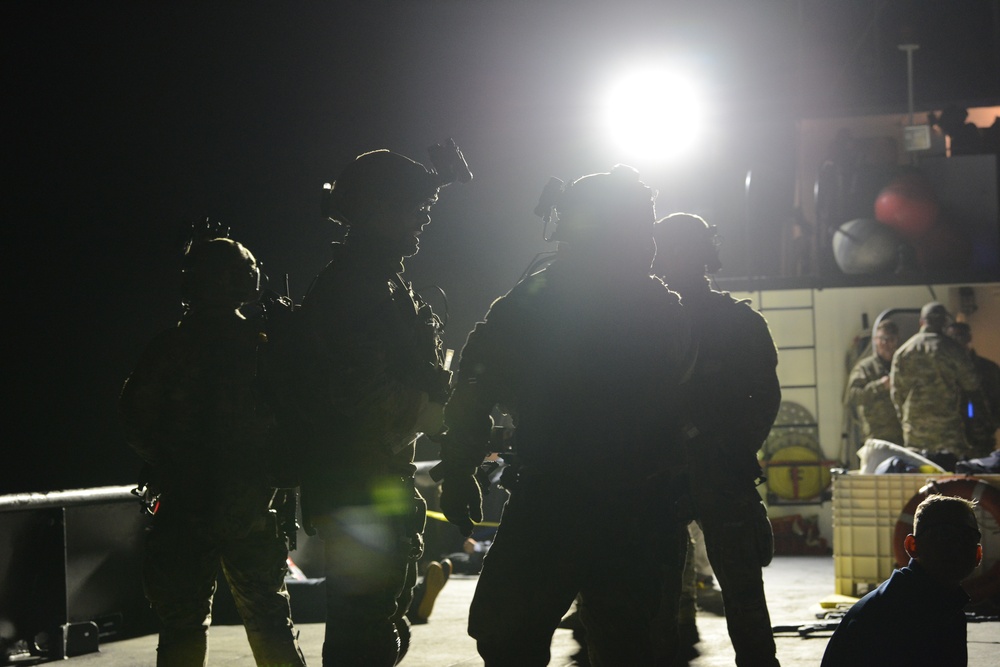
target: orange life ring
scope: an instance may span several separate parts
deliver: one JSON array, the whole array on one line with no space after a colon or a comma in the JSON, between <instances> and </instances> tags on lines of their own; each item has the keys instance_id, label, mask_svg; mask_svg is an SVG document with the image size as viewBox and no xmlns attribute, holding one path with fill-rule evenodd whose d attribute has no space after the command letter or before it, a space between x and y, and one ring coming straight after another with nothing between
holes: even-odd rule
<instances>
[{"instance_id":1,"label":"orange life ring","mask_svg":"<svg viewBox=\"0 0 1000 667\"><path fill-rule=\"evenodd\" d=\"M917 506L929 495L936 493L943 495L958 497L976 501L981 511L991 514L995 522L1000 526L1000 490L986 481L973 476L959 476L932 480L918 491L909 501L902 511L895 526L893 538L893 551L897 567L903 567L910 561L903 545L906 536L912 532L914 516ZM1000 596L1000 554L986 554L996 560L989 569L964 581L962 585L974 603Z\"/></svg>"}]
</instances>

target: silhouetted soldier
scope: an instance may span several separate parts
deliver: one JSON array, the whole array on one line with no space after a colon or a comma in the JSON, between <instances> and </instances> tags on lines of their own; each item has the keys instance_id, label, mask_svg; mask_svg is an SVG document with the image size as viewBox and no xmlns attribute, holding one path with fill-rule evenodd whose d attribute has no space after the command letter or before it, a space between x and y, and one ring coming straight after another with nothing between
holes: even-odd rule
<instances>
[{"instance_id":1,"label":"silhouetted soldier","mask_svg":"<svg viewBox=\"0 0 1000 667\"><path fill-rule=\"evenodd\" d=\"M902 428L890 395L890 373L892 358L899 345L898 326L891 320L884 320L879 323L872 343L873 353L859 360L853 368L849 376L845 402L857 410L863 427L864 439L874 438L902 445L903 441Z\"/></svg>"},{"instance_id":2,"label":"silhouetted soldier","mask_svg":"<svg viewBox=\"0 0 1000 667\"><path fill-rule=\"evenodd\" d=\"M284 340L285 386L279 388L278 420L301 464L301 503L307 531L318 534L324 542L327 609L323 665L390 667L407 651L410 631L404 616L410 602L423 546L426 503L414 487L414 442L418 432L433 434L441 430L451 374L445 369L440 335L441 321L403 278L403 259L418 252L420 231L430 222L429 211L442 186L456 179L472 179L459 150L453 142L436 153L447 162L433 170L399 154L383 149L361 154L343 170L329 192L329 217L350 229L345 241L334 245L332 259L315 281L295 316L291 344Z\"/></svg>"},{"instance_id":3,"label":"silhouetted soldier","mask_svg":"<svg viewBox=\"0 0 1000 667\"><path fill-rule=\"evenodd\" d=\"M455 392L446 409L447 435L440 439L442 463L433 472L443 481L440 505L448 519L467 536L481 516L481 493L474 474L490 447L491 411L496 405L514 418L520 471L481 574L470 612L469 629L487 666L547 664L553 632L579 592L579 614L586 627L591 658L604 664L643 665L652 662L650 622L659 605L659 586L666 552L674 554L674 578L679 592L685 526L664 516L666 490L659 474L672 464L679 426L674 405L677 385L690 362L689 328L675 295L649 273L652 256L653 195L634 169L619 164L611 172L584 176L565 188L553 178L536 213L549 217L553 206L558 215L558 254L548 267L529 276L493 304L484 321L476 325L463 350ZM559 549L544 548L558 535Z\"/></svg>"},{"instance_id":4,"label":"silhouetted soldier","mask_svg":"<svg viewBox=\"0 0 1000 667\"><path fill-rule=\"evenodd\" d=\"M212 600L220 570L227 579L258 665L305 665L294 635L285 585L287 546L268 507L275 489L268 487L265 413L255 399L254 385L258 347L264 341L258 324L244 319L238 308L256 298L260 275L253 255L240 244L225 238L191 243L185 255L181 293L187 309L179 325L158 335L147 347L123 389L119 405L129 444L151 468L150 488L159 494L158 507L146 538L143 577L146 594L161 623L157 659L157 666L205 665Z\"/></svg>"},{"instance_id":5,"label":"silhouetted soldier","mask_svg":"<svg viewBox=\"0 0 1000 667\"><path fill-rule=\"evenodd\" d=\"M681 389L690 440L686 448L693 512L703 531L709 560L721 587L730 637L740 666L762 667L777 664L761 571L773 557L773 540L769 518L754 484L762 474L757 457L778 412L782 396L776 371L777 352L764 318L745 301L737 301L727 293L712 290L706 275L720 270L715 230L698 216L678 212L659 221L654 232L657 243L657 271L671 289L681 294L681 303L691 322L699 353L692 373Z\"/></svg>"},{"instance_id":6,"label":"silhouetted soldier","mask_svg":"<svg viewBox=\"0 0 1000 667\"><path fill-rule=\"evenodd\" d=\"M922 307L920 315L920 330L899 347L894 356L891 369L891 396L901 420L905 446L929 458L951 472L957 460L970 457L971 448L966 435L963 415L964 397L979 391L979 378L963 346L944 334L944 330L950 318L943 304L931 301Z\"/></svg>"}]
</instances>

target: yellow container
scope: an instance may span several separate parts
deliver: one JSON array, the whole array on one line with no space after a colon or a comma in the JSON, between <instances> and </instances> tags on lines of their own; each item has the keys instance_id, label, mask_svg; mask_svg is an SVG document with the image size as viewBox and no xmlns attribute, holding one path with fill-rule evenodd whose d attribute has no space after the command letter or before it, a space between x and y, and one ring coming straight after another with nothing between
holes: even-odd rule
<instances>
[{"instance_id":1,"label":"yellow container","mask_svg":"<svg viewBox=\"0 0 1000 667\"><path fill-rule=\"evenodd\" d=\"M833 540L835 592L840 595L860 597L889 577L896 566L892 541L896 524L903 509L929 480L956 477L956 474L892 474L876 475L849 473L835 476L833 480ZM991 540L995 524L985 525L984 517L980 516L981 527L984 531L984 544ZM1000 489L1000 475L975 475L977 479L983 480Z\"/></svg>"}]
</instances>

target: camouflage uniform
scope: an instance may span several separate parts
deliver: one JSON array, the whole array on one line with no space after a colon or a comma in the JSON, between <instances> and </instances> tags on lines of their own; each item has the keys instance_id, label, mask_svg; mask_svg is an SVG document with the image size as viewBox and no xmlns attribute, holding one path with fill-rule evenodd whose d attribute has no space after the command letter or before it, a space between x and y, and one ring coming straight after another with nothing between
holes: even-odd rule
<instances>
[{"instance_id":1,"label":"camouflage uniform","mask_svg":"<svg viewBox=\"0 0 1000 667\"><path fill-rule=\"evenodd\" d=\"M334 256L303 301L295 331L298 343L291 363L293 378L283 419L299 441L298 451L306 467L301 473L302 512L309 531L315 530L324 541L327 606L324 664L371 666L394 664L407 645L408 630L403 616L409 605L423 543L426 504L414 486L414 430L422 392L442 406L448 397L450 374L444 369L438 319L403 279L399 253L382 247L360 231L353 232L345 243L334 245Z\"/></svg>"},{"instance_id":2,"label":"camouflage uniform","mask_svg":"<svg viewBox=\"0 0 1000 667\"><path fill-rule=\"evenodd\" d=\"M151 467L153 484L161 491L160 507L147 534L143 572L145 592L161 622L157 665L205 665L212 600L220 570L228 581L258 665L305 665L294 635L285 583L287 547L268 508L273 491L266 478L265 424L253 391L257 351L262 339L259 328L230 309L228 313L190 312L176 327L161 334L147 347L122 392L120 405L129 443Z\"/></svg>"},{"instance_id":3,"label":"camouflage uniform","mask_svg":"<svg viewBox=\"0 0 1000 667\"><path fill-rule=\"evenodd\" d=\"M897 444L903 444L903 434L901 425L887 385L882 382L882 378L889 377L892 362L884 360L877 354L871 354L857 362L849 375L846 402L859 410L865 439L874 438Z\"/></svg>"},{"instance_id":4,"label":"camouflage uniform","mask_svg":"<svg viewBox=\"0 0 1000 667\"><path fill-rule=\"evenodd\" d=\"M488 452L492 406L499 405L515 418L517 455L522 467L482 571L470 612L469 628L487 665L547 664L552 633L577 594L592 664L651 664L650 622L659 605L659 582L671 573L678 595L686 532L683 524L664 518L665 486L657 473L676 457L676 390L689 355L689 330L676 296L640 269L611 276L578 259L558 257L548 268L532 275L494 303L484 321L477 325L464 346L456 390L445 411L449 432L442 446L442 467L473 470ZM559 549L540 549L558 535Z\"/></svg>"},{"instance_id":5,"label":"camouflage uniform","mask_svg":"<svg viewBox=\"0 0 1000 667\"><path fill-rule=\"evenodd\" d=\"M965 350L960 344L943 334L924 327L899 347L893 358L891 370L891 396L901 420L905 447L930 453L949 452L960 459L968 456L971 452L963 421L963 392L976 392L979 388L979 380L974 367Z\"/></svg>"},{"instance_id":6,"label":"camouflage uniform","mask_svg":"<svg viewBox=\"0 0 1000 667\"><path fill-rule=\"evenodd\" d=\"M698 343L698 358L690 378L681 388L686 416L691 421L687 430L692 436L687 448L693 514L702 528L710 564L721 587L729 633L739 666L777 665L761 570L773 557L773 538L766 510L754 485L761 472L756 454L768 435L780 405L781 393L776 371L777 353L765 319L746 302L733 299L728 293L712 291L704 276L683 282L674 282L669 286L681 294L682 304L692 321L694 336Z\"/></svg>"}]
</instances>

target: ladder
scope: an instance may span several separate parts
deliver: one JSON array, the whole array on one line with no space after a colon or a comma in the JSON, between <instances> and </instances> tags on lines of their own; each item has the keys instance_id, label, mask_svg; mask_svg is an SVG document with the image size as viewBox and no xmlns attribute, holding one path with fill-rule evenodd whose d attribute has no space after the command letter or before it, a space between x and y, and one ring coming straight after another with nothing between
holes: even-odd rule
<instances>
[{"instance_id":1,"label":"ladder","mask_svg":"<svg viewBox=\"0 0 1000 667\"><path fill-rule=\"evenodd\" d=\"M817 505L829 499L830 462L826 461L819 443L819 406L816 343L815 295L814 289L755 291L757 309L766 319L778 352L778 375L782 393L782 402L778 416L762 449L762 465L768 478L767 498L770 505Z\"/></svg>"}]
</instances>

